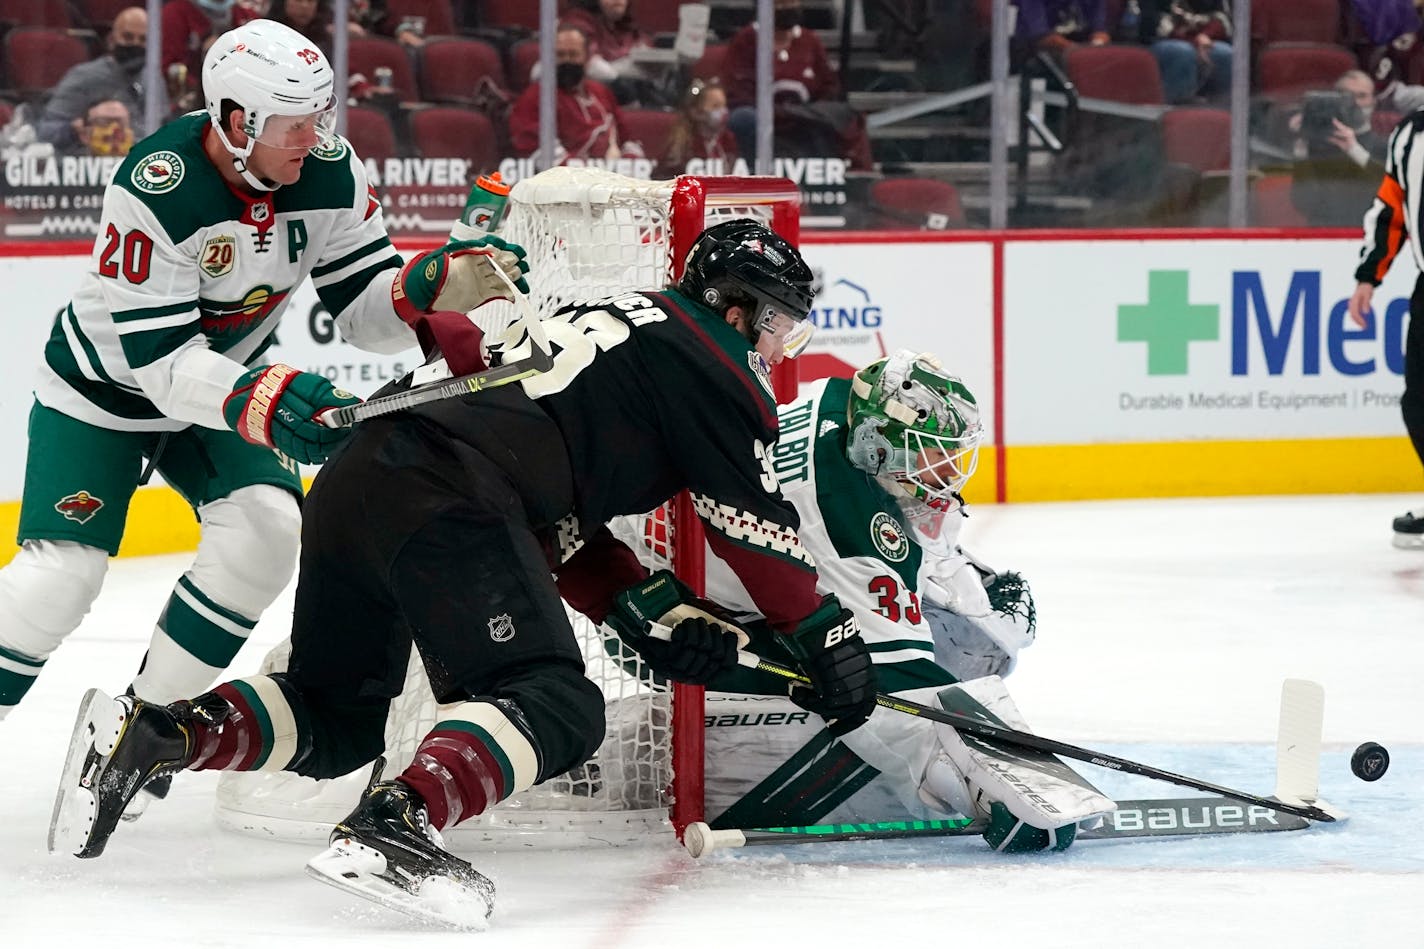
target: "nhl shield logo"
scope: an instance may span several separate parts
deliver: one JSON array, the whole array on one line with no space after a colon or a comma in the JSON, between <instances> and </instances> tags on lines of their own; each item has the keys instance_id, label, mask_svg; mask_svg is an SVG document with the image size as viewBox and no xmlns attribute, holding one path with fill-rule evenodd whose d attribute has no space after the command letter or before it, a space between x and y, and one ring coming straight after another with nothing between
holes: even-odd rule
<instances>
[{"instance_id":1,"label":"nhl shield logo","mask_svg":"<svg viewBox=\"0 0 1424 949\"><path fill-rule=\"evenodd\" d=\"M53 508L66 518L81 524L87 523L104 505L103 501L85 490L81 490L65 497L55 504Z\"/></svg>"},{"instance_id":2,"label":"nhl shield logo","mask_svg":"<svg viewBox=\"0 0 1424 949\"><path fill-rule=\"evenodd\" d=\"M879 512L871 519L870 530L872 541L877 551L888 561L897 563L906 559L910 550L910 545L903 528L893 517L884 512Z\"/></svg>"},{"instance_id":3,"label":"nhl shield logo","mask_svg":"<svg viewBox=\"0 0 1424 949\"><path fill-rule=\"evenodd\" d=\"M513 638L515 631L511 616L506 613L490 618L488 622L489 635L494 642L506 642Z\"/></svg>"}]
</instances>

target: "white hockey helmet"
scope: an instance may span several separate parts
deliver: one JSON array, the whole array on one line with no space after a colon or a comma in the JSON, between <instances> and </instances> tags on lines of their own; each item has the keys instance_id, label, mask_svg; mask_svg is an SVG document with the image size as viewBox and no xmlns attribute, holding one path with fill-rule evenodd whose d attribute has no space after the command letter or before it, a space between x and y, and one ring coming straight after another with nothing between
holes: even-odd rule
<instances>
[{"instance_id":1,"label":"white hockey helmet","mask_svg":"<svg viewBox=\"0 0 1424 949\"><path fill-rule=\"evenodd\" d=\"M252 180L244 167L255 140L281 148L285 144L273 135L273 117L312 117L320 147L329 147L334 143L337 100L334 95L334 74L330 64L315 44L288 26L259 18L220 35L205 56L202 80L208 114L224 146L236 158L245 178ZM243 148L233 144L222 124L223 103L230 100L243 108L243 130L249 140Z\"/></svg>"}]
</instances>

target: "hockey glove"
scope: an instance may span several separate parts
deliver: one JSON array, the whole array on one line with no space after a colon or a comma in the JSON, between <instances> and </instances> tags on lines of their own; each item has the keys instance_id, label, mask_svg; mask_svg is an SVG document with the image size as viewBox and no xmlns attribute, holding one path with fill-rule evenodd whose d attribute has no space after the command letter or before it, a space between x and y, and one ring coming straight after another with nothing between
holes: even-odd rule
<instances>
[{"instance_id":1,"label":"hockey glove","mask_svg":"<svg viewBox=\"0 0 1424 949\"><path fill-rule=\"evenodd\" d=\"M248 442L272 448L301 463L314 464L321 462L352 433L350 428L328 428L318 417L330 409L358 404L362 399L334 386L322 376L297 370L283 363L252 369L242 376L223 404L223 415L228 425Z\"/></svg>"},{"instance_id":2,"label":"hockey glove","mask_svg":"<svg viewBox=\"0 0 1424 949\"><path fill-rule=\"evenodd\" d=\"M786 642L810 682L810 686L792 686L790 699L798 705L823 717L832 735L844 735L865 723L876 707L876 685L871 660L853 613L841 607L833 596L828 596L818 609Z\"/></svg>"},{"instance_id":3,"label":"hockey glove","mask_svg":"<svg viewBox=\"0 0 1424 949\"><path fill-rule=\"evenodd\" d=\"M1036 827L1015 816L1004 803L995 800L990 806L990 820L984 834L985 841L996 851L1008 853L1034 852L1045 850L1064 851L1074 842L1078 825L1073 823L1049 829Z\"/></svg>"},{"instance_id":4,"label":"hockey glove","mask_svg":"<svg viewBox=\"0 0 1424 949\"><path fill-rule=\"evenodd\" d=\"M642 583L619 593L606 621L626 643L636 650L654 673L667 679L690 684L705 685L737 665L738 633L732 624L719 622L694 604L711 605L700 600L668 570L660 570ZM656 621L673 627L670 642L649 636L651 623ZM701 614L679 616L679 612Z\"/></svg>"},{"instance_id":5,"label":"hockey glove","mask_svg":"<svg viewBox=\"0 0 1424 949\"><path fill-rule=\"evenodd\" d=\"M414 327L422 315L438 311L468 312L493 299L511 299L509 288L496 272L496 267L503 271L520 291L528 293L529 289L523 275L528 269L523 248L494 236L487 236L476 240L451 242L436 250L419 255L406 263L392 284L392 302L398 317Z\"/></svg>"}]
</instances>

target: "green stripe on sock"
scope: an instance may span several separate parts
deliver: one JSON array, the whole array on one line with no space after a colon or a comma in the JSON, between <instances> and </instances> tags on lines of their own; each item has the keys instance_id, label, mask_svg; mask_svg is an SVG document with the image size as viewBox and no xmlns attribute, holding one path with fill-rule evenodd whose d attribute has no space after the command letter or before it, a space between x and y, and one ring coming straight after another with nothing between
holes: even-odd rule
<instances>
[{"instance_id":1,"label":"green stripe on sock","mask_svg":"<svg viewBox=\"0 0 1424 949\"><path fill-rule=\"evenodd\" d=\"M11 707L17 705L37 680L38 668L33 675L18 673L6 668L0 668L0 707Z\"/></svg>"},{"instance_id":2,"label":"green stripe on sock","mask_svg":"<svg viewBox=\"0 0 1424 949\"><path fill-rule=\"evenodd\" d=\"M248 682L238 679L227 684L240 693L250 708L256 720L261 733L262 751L252 763L248 770L259 770L270 755L275 745L275 735L272 720L268 711L258 692Z\"/></svg>"},{"instance_id":3,"label":"green stripe on sock","mask_svg":"<svg viewBox=\"0 0 1424 949\"><path fill-rule=\"evenodd\" d=\"M228 666L246 640L219 627L196 611L175 593L170 598L157 624L171 640L203 664L220 670Z\"/></svg>"},{"instance_id":4,"label":"green stripe on sock","mask_svg":"<svg viewBox=\"0 0 1424 949\"><path fill-rule=\"evenodd\" d=\"M482 743L489 751L501 771L503 784L501 792L506 797L515 786L515 776L513 766L506 752L485 728L472 722L461 720L445 720L436 723L431 733L432 737L442 731L453 731L462 732L472 736Z\"/></svg>"},{"instance_id":5,"label":"green stripe on sock","mask_svg":"<svg viewBox=\"0 0 1424 949\"><path fill-rule=\"evenodd\" d=\"M0 656L15 663L34 668L36 672L44 666L45 660L35 658L0 646Z\"/></svg>"},{"instance_id":6,"label":"green stripe on sock","mask_svg":"<svg viewBox=\"0 0 1424 949\"><path fill-rule=\"evenodd\" d=\"M205 595L186 575L179 578L178 584L205 607L229 620L229 621L250 631L256 626L257 620L218 604Z\"/></svg>"}]
</instances>

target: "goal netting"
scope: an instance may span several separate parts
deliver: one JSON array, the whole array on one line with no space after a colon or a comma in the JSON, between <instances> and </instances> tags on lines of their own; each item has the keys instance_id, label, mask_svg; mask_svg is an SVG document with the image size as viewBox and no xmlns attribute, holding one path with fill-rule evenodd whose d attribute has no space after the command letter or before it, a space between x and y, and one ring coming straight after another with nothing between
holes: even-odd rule
<instances>
[{"instance_id":1,"label":"goal netting","mask_svg":"<svg viewBox=\"0 0 1424 949\"><path fill-rule=\"evenodd\" d=\"M532 303L542 318L570 301L665 287L676 281L692 241L705 227L727 218L758 218L795 243L797 239L799 193L786 178L685 176L669 181L640 181L597 169L557 167L515 184L501 235L527 249ZM569 616L584 653L588 677L603 690L607 714L604 741L589 762L505 801L485 814L446 831L446 842L460 850L519 837L522 843L543 846L619 843L671 835L702 816L702 689L677 685L670 691L651 687L635 655L613 636L570 609ZM287 773L229 772L219 780L216 810L220 825L269 838L324 840L334 822L351 812L369 776L369 768L342 778L321 782ZM412 655L403 693L393 703L387 726L384 777L402 771L440 714L417 655ZM665 544L677 574L697 592L702 592L702 534L685 496L667 505L666 533L648 542ZM490 334L499 333L518 316L514 307L498 303L481 308L474 317ZM284 670L290 645L284 642L265 657L262 672Z\"/></svg>"}]
</instances>

